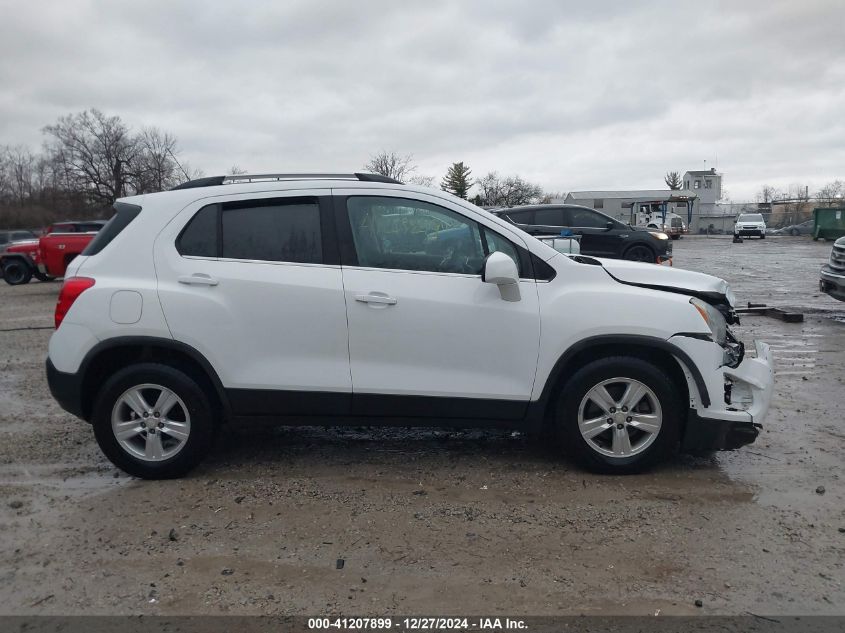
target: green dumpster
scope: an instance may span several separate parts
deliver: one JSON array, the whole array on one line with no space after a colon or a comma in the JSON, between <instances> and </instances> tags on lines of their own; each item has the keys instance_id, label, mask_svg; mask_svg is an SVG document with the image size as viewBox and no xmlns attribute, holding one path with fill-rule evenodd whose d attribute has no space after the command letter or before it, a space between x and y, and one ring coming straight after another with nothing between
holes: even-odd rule
<instances>
[{"instance_id":1,"label":"green dumpster","mask_svg":"<svg viewBox=\"0 0 845 633\"><path fill-rule=\"evenodd\" d=\"M817 240L820 238L834 240L839 238L845 236L845 208L815 208L813 214L814 214L813 239Z\"/></svg>"}]
</instances>

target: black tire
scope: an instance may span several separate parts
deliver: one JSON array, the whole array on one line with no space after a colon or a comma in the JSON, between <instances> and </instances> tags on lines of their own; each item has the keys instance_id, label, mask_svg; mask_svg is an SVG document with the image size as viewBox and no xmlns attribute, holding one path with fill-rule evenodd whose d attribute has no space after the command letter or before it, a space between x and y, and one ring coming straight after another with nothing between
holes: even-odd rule
<instances>
[{"instance_id":1,"label":"black tire","mask_svg":"<svg viewBox=\"0 0 845 633\"><path fill-rule=\"evenodd\" d=\"M643 262L654 263L656 262L656 253L650 247L643 244L634 244L625 251L624 255L624 259Z\"/></svg>"},{"instance_id":2,"label":"black tire","mask_svg":"<svg viewBox=\"0 0 845 633\"><path fill-rule=\"evenodd\" d=\"M681 236L677 234L672 234L674 235L670 235L670 239L672 240L676 240L680 239Z\"/></svg>"},{"instance_id":3,"label":"black tire","mask_svg":"<svg viewBox=\"0 0 845 633\"><path fill-rule=\"evenodd\" d=\"M792 236L796 237L800 235L800 231L797 229L792 229L790 233L791 233Z\"/></svg>"},{"instance_id":4,"label":"black tire","mask_svg":"<svg viewBox=\"0 0 845 633\"><path fill-rule=\"evenodd\" d=\"M55 277L50 276L40 272L38 269L33 272L33 276L38 280L42 282L51 282L55 280Z\"/></svg>"},{"instance_id":5,"label":"black tire","mask_svg":"<svg viewBox=\"0 0 845 633\"><path fill-rule=\"evenodd\" d=\"M144 363L130 366L114 374L102 387L95 400L92 419L95 436L102 451L114 465L131 475L145 479L169 479L183 476L200 462L210 451L217 433L218 419L210 399L198 382L187 374L170 366L153 363ZM160 461L146 461L135 456L121 446L112 429L112 413L120 397L132 387L144 384L161 385L176 394L184 403L190 415L190 431L183 447L171 457Z\"/></svg>"},{"instance_id":6,"label":"black tire","mask_svg":"<svg viewBox=\"0 0 845 633\"><path fill-rule=\"evenodd\" d=\"M19 259L12 259L3 264L3 276L5 281L10 285L20 285L28 283L31 279L33 274L32 268L23 261Z\"/></svg>"},{"instance_id":7,"label":"black tire","mask_svg":"<svg viewBox=\"0 0 845 633\"><path fill-rule=\"evenodd\" d=\"M675 384L662 369L649 362L635 357L619 356L600 359L589 363L576 372L563 387L556 403L555 418L556 431L562 450L581 466L593 472L612 474L629 474L643 471L668 458L677 450L684 407ZM662 423L654 439L638 453L625 457L615 457L603 454L591 446L581 433L578 423L579 409L588 392L604 381L618 378L633 379L648 387L657 399L662 413ZM643 438L642 432L627 427L625 431L631 438ZM612 396L616 385L612 383L608 390ZM603 434L595 440L604 442L607 436ZM613 425L605 432L615 433Z\"/></svg>"},{"instance_id":8,"label":"black tire","mask_svg":"<svg viewBox=\"0 0 845 633\"><path fill-rule=\"evenodd\" d=\"M760 240L765 239L766 236L765 233L762 233L760 236Z\"/></svg>"}]
</instances>

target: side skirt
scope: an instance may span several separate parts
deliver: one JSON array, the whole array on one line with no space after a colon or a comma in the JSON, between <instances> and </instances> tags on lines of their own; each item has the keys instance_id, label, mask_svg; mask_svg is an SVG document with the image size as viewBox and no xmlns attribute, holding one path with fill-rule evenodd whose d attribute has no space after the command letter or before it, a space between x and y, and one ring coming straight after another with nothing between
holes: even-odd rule
<instances>
[{"instance_id":1,"label":"side skirt","mask_svg":"<svg viewBox=\"0 0 845 633\"><path fill-rule=\"evenodd\" d=\"M274 421L287 425L352 425L375 426L433 426L460 427L525 428L528 424L529 402L509 400L418 396L414 395L360 394L330 392L285 391L250 389L225 389L232 412L231 419L238 422Z\"/></svg>"}]
</instances>

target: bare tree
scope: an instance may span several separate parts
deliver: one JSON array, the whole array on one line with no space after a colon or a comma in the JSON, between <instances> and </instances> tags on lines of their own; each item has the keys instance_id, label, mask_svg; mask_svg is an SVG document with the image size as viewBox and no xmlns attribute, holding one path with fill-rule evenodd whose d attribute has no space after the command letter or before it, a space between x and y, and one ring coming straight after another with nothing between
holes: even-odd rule
<instances>
[{"instance_id":1,"label":"bare tree","mask_svg":"<svg viewBox=\"0 0 845 633\"><path fill-rule=\"evenodd\" d=\"M839 206L845 203L845 182L838 180L827 184L816 193L816 197L820 204L829 207Z\"/></svg>"},{"instance_id":2,"label":"bare tree","mask_svg":"<svg viewBox=\"0 0 845 633\"><path fill-rule=\"evenodd\" d=\"M768 185L764 185L757 194L756 198L759 203L769 204L773 201L781 196L781 193L775 187Z\"/></svg>"},{"instance_id":3,"label":"bare tree","mask_svg":"<svg viewBox=\"0 0 845 633\"><path fill-rule=\"evenodd\" d=\"M33 183L35 167L37 160L30 150L22 146L6 148L6 167L12 201L18 206L23 206L29 201L33 199Z\"/></svg>"},{"instance_id":4,"label":"bare tree","mask_svg":"<svg viewBox=\"0 0 845 633\"><path fill-rule=\"evenodd\" d=\"M410 177L407 182L411 184L428 187L434 187L434 183L435 179L433 176L421 175L417 174Z\"/></svg>"},{"instance_id":5,"label":"bare tree","mask_svg":"<svg viewBox=\"0 0 845 633\"><path fill-rule=\"evenodd\" d=\"M173 135L154 127L142 129L137 140L139 149L133 171L135 175L134 188L137 193L162 191L173 187L187 179L187 175L183 170L176 157L179 151L176 139Z\"/></svg>"},{"instance_id":6,"label":"bare tree","mask_svg":"<svg viewBox=\"0 0 845 633\"><path fill-rule=\"evenodd\" d=\"M7 153L8 149L4 146L0 146L0 202L4 202L11 197L11 182L10 171L8 165Z\"/></svg>"},{"instance_id":7,"label":"bare tree","mask_svg":"<svg viewBox=\"0 0 845 633\"><path fill-rule=\"evenodd\" d=\"M369 158L371 159L362 168L367 172L377 174L403 182L411 180L418 167L413 163L413 154L400 155L395 152L388 152L383 150Z\"/></svg>"},{"instance_id":8,"label":"bare tree","mask_svg":"<svg viewBox=\"0 0 845 633\"><path fill-rule=\"evenodd\" d=\"M246 174L249 172L245 169L242 169L239 165L234 165L228 170L227 174L235 176L240 175Z\"/></svg>"},{"instance_id":9,"label":"bare tree","mask_svg":"<svg viewBox=\"0 0 845 633\"><path fill-rule=\"evenodd\" d=\"M668 171L664 177L664 181L670 190L680 190L682 185L682 179L680 173L676 171Z\"/></svg>"},{"instance_id":10,"label":"bare tree","mask_svg":"<svg viewBox=\"0 0 845 633\"><path fill-rule=\"evenodd\" d=\"M542 199L543 193L541 186L530 183L517 176L500 177L496 172L491 172L474 183L481 189L479 195L483 206L502 207L509 207L537 202Z\"/></svg>"},{"instance_id":11,"label":"bare tree","mask_svg":"<svg viewBox=\"0 0 845 633\"><path fill-rule=\"evenodd\" d=\"M141 145L118 116L108 116L96 109L80 113L61 117L56 124L44 127L44 132L48 135L47 150L59 168L64 185L69 190L83 194L90 198L95 205L106 206L128 193L134 193L133 180L137 183L138 177L136 160Z\"/></svg>"},{"instance_id":12,"label":"bare tree","mask_svg":"<svg viewBox=\"0 0 845 633\"><path fill-rule=\"evenodd\" d=\"M558 191L552 192L544 192L540 200L540 204L550 204L554 202L562 202L565 197L565 193Z\"/></svg>"}]
</instances>

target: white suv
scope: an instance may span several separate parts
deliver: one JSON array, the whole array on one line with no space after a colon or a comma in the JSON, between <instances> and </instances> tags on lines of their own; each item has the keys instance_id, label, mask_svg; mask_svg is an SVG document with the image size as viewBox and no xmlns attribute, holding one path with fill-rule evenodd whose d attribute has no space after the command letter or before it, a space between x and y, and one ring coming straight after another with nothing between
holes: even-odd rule
<instances>
[{"instance_id":1,"label":"white suv","mask_svg":"<svg viewBox=\"0 0 845 633\"><path fill-rule=\"evenodd\" d=\"M734 233L734 237L757 236L765 240L767 228L762 214L740 214L735 222Z\"/></svg>"},{"instance_id":2,"label":"white suv","mask_svg":"<svg viewBox=\"0 0 845 633\"><path fill-rule=\"evenodd\" d=\"M588 469L627 474L648 467L677 449L732 449L753 441L771 400L773 375L768 346L758 342L752 359L727 328L735 319L732 294L724 281L707 275L636 262L563 255L503 220L447 193L367 174L215 177L192 181L171 191L118 200L114 217L70 267L56 307L56 330L50 341L47 373L51 392L64 409L91 423L100 448L119 468L143 478L176 477L188 472L210 450L217 426L270 418L289 424L368 424L487 426L554 431L563 449Z\"/></svg>"}]
</instances>

